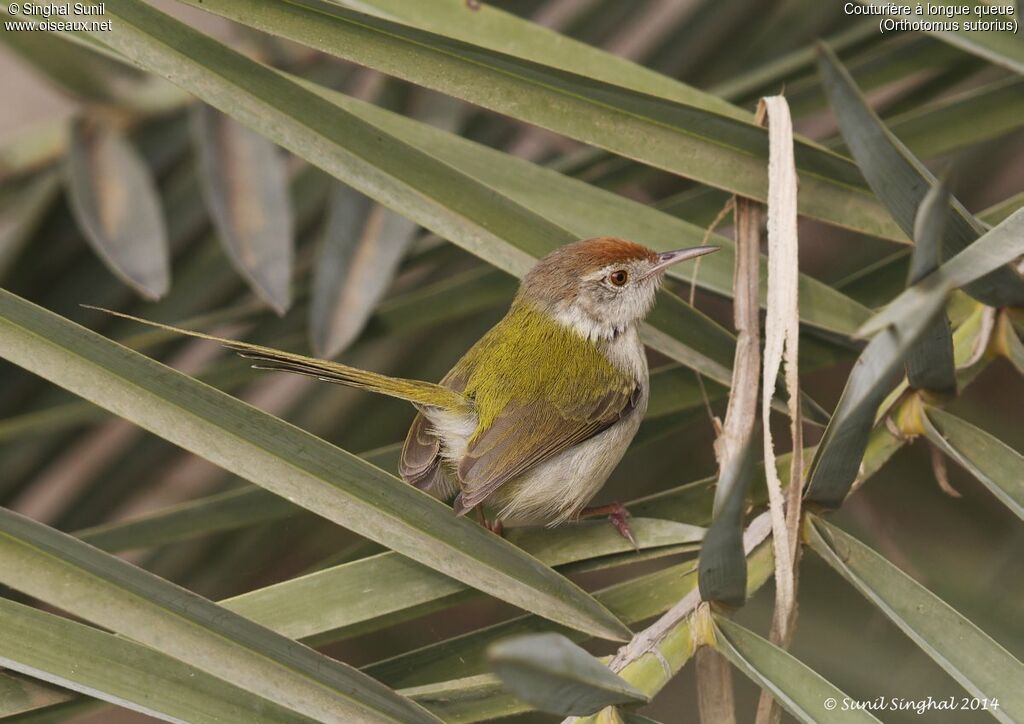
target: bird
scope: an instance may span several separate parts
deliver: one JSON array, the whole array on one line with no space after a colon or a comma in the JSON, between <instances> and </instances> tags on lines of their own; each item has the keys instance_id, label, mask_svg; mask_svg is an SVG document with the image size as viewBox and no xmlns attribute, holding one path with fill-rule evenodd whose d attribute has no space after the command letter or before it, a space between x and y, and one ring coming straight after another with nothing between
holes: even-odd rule
<instances>
[{"instance_id":1,"label":"bird","mask_svg":"<svg viewBox=\"0 0 1024 724\"><path fill-rule=\"evenodd\" d=\"M555 525L582 518L607 516L621 535L635 545L626 508L619 503L587 508L627 451L647 410L650 392L647 359L639 333L669 266L719 250L717 246L699 246L658 253L639 243L612 237L599 237L568 243L545 255L524 277L507 313L465 353L439 383L393 377L321 359L148 322L152 325L218 342L254 362L255 368L296 373L409 401L417 409L400 453L399 474L404 481L451 504L456 516L477 510L482 523L500 535L505 523Z\"/></svg>"}]
</instances>

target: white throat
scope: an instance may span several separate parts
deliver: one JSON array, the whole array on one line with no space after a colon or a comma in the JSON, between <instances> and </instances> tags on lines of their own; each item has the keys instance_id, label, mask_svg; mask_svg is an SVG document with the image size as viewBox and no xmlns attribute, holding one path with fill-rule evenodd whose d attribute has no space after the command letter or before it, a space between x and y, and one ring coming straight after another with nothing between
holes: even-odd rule
<instances>
[{"instance_id":1,"label":"white throat","mask_svg":"<svg viewBox=\"0 0 1024 724\"><path fill-rule=\"evenodd\" d=\"M553 314L554 319L563 325L579 334L590 342L611 342L622 336L626 330L626 325L617 325L609 321L596 319L574 304L560 304Z\"/></svg>"}]
</instances>

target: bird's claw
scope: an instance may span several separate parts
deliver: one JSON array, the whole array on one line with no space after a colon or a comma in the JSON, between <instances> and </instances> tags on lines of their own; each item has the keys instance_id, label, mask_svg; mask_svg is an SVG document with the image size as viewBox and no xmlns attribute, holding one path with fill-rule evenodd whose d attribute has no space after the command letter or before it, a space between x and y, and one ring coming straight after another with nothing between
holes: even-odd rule
<instances>
[{"instance_id":1,"label":"bird's claw","mask_svg":"<svg viewBox=\"0 0 1024 724\"><path fill-rule=\"evenodd\" d=\"M639 546L629 524L631 515L623 504L616 502L607 505L584 509L579 516L581 519L606 516L620 535L630 543L635 550L639 553Z\"/></svg>"},{"instance_id":2,"label":"bird's claw","mask_svg":"<svg viewBox=\"0 0 1024 724\"><path fill-rule=\"evenodd\" d=\"M477 506L476 511L479 518L480 524L488 530L500 537L503 537L504 528L503 527L503 522L498 518L488 521L484 512L482 506Z\"/></svg>"},{"instance_id":3,"label":"bird's claw","mask_svg":"<svg viewBox=\"0 0 1024 724\"><path fill-rule=\"evenodd\" d=\"M607 516L609 520L621 536L627 540L638 553L639 551L639 546L632 532L629 522L630 514L623 506L620 511L613 512Z\"/></svg>"},{"instance_id":4,"label":"bird's claw","mask_svg":"<svg viewBox=\"0 0 1024 724\"><path fill-rule=\"evenodd\" d=\"M485 518L484 525L489 531L500 537L503 537L504 530L503 523L500 519L495 519L488 522Z\"/></svg>"}]
</instances>

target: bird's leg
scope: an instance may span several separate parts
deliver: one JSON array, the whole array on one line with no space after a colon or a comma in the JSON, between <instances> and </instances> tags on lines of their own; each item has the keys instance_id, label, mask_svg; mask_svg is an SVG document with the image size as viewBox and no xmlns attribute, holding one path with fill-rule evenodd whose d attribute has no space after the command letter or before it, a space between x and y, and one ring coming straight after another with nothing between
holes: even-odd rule
<instances>
[{"instance_id":1,"label":"bird's leg","mask_svg":"<svg viewBox=\"0 0 1024 724\"><path fill-rule=\"evenodd\" d=\"M625 506L618 502L614 502L606 505L584 508L577 517L581 519L607 516L609 520L622 537L626 539L638 551L639 547L630 527L629 520L631 516Z\"/></svg>"},{"instance_id":2,"label":"bird's leg","mask_svg":"<svg viewBox=\"0 0 1024 724\"><path fill-rule=\"evenodd\" d=\"M500 537L503 537L503 525L502 521L496 518L492 521L488 521L484 513L482 503L475 508L480 521L480 524L488 530L494 533Z\"/></svg>"}]
</instances>

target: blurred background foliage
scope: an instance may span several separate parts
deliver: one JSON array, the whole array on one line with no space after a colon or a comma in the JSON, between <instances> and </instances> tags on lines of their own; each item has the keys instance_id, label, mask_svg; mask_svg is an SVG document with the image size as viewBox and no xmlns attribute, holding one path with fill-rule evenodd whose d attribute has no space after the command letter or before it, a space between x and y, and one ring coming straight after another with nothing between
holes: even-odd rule
<instances>
[{"instance_id":1,"label":"blurred background foliage","mask_svg":"<svg viewBox=\"0 0 1024 724\"><path fill-rule=\"evenodd\" d=\"M134 68L94 39L4 31L4 139L0 146L0 287L169 364L390 470L413 412L403 403L286 375L260 373L212 346L145 329L80 306L99 305L160 321L316 355L399 376L437 380L504 311L514 292L518 256L494 246L477 256L380 204L162 79ZM338 3L484 46L515 25L476 26L506 13L690 85L709 116L747 124L758 97L784 91L800 135L848 156L815 64L814 40L825 39L888 127L929 169L948 176L953 196L991 226L1024 204L1024 90L1019 49L999 63L930 34L877 32L877 20L843 14L843 4L796 0L535 0L407 3ZM0 505L111 552L214 601L381 553L381 546L283 500L4 361L0 365ZM920 437L899 449L830 520L879 552L1020 658L1024 655L1022 521L983 484ZM473 104L418 85L416 71L385 75L318 48L165 1L160 6L258 62L505 153L689 223L697 239L735 189L704 179L600 149L601 140L547 130L512 116L515 100ZM714 435L693 368L705 373L711 413L724 415L731 346L730 261L701 270L694 302L714 332L651 351L654 387L651 413L629 454L595 502L632 501L715 476ZM852 336L858 325L904 290L910 259L906 242L881 206L845 228L807 214L800 221L800 268L846 316L844 325L803 316L801 389L823 410L833 410L863 343ZM961 697L964 690L884 615L813 554L801 561L799 621L791 653L855 699ZM357 667L409 655L366 670L391 686L405 687L485 673L480 655L440 655L473 632L522 613L492 597L458 594L387 618L368 612L310 629L319 651ZM1022 359L1020 310L995 316L958 291L947 307L955 331L971 320L997 328L968 390L944 402L946 411L1024 451ZM694 560L696 546L651 528L651 546L638 556L612 553L566 573L588 591L604 589ZM86 698L39 694L34 704L6 712L25 720L136 721L146 717ZM689 665L641 713L659 721L684 721L696 716L696 683ZM607 81L623 67L550 39L549 49L525 32L497 49L552 63L606 64ZM632 208L555 183L536 190L580 216L627 215ZM770 581L733 618L748 628L766 633L774 604ZM652 503L634 508L634 515L707 526L711 504L706 495L687 514ZM736 677L738 720L752 720L759 688ZM683 87L626 69L619 78L647 78L646 92L674 97ZM977 721L978 713L932 712L928 721ZM651 232L665 247L680 246L667 223ZM684 277L670 279L671 291L685 300L691 290ZM695 133L730 138L723 119ZM229 17L247 7L240 1L211 3ZM539 125L569 124L540 110L530 110ZM887 712L884 721L916 721L914 712ZM521 713L517 721L557 721L551 714ZM675 601L626 622L636 628ZM806 445L817 444L822 426L808 424ZM532 177L508 182L529 197ZM613 644L590 642L593 654L613 653ZM641 149L645 125L628 130ZM488 98L483 71L474 94ZM488 709L488 719L523 707ZM273 601L250 615L273 616ZM11 589L12 601L33 601Z\"/></svg>"}]
</instances>

